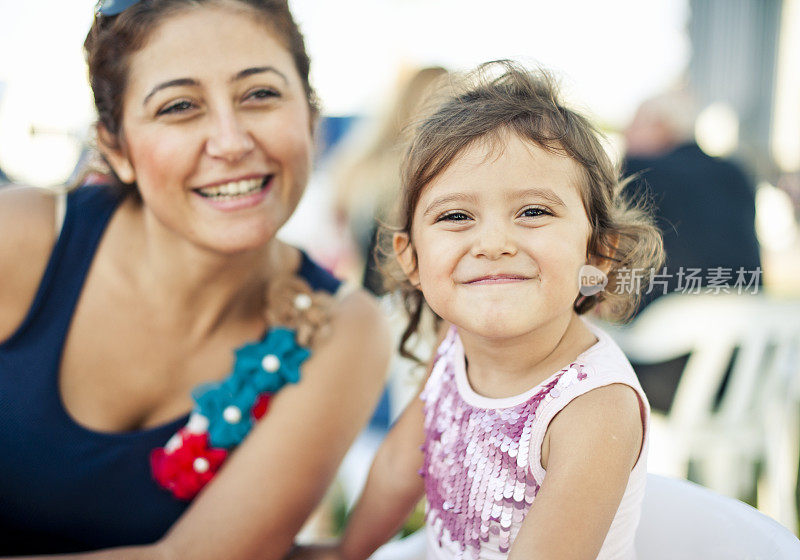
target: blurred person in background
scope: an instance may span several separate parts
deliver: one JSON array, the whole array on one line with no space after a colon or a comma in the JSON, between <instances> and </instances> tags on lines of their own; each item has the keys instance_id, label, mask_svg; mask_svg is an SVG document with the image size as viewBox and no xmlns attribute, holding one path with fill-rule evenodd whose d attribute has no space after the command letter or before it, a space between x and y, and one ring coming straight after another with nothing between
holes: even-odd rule
<instances>
[{"instance_id":1,"label":"blurred person in background","mask_svg":"<svg viewBox=\"0 0 800 560\"><path fill-rule=\"evenodd\" d=\"M713 284L719 286L735 284L739 268L747 271L748 281L756 271L759 283L761 260L755 225L755 189L745 172L733 162L707 155L697 144L694 136L696 111L691 97L683 92L670 92L648 99L642 103L625 132L626 150L624 173L635 176L632 188L634 197L640 198L645 192L653 205L657 224L662 231L666 262L659 281L644 291L640 310L665 293L695 290ZM681 358L668 363L649 366L633 364L654 409L668 411L686 359ZM722 268L726 272L715 276L714 269ZM690 278L691 270L699 271Z\"/></svg>"},{"instance_id":2,"label":"blurred person in background","mask_svg":"<svg viewBox=\"0 0 800 560\"><path fill-rule=\"evenodd\" d=\"M399 194L399 171L402 155L399 145L404 128L437 84L442 82L447 74L446 69L439 67L426 67L418 69L406 69L399 77L395 95L379 114L354 130L344 142L331 171L335 190L335 210L340 224L354 239L363 276L361 280L365 288L378 296L385 293L381 274L377 267L375 252L377 245L378 222L386 220L393 204Z\"/></svg>"},{"instance_id":3,"label":"blurred person in background","mask_svg":"<svg viewBox=\"0 0 800 560\"><path fill-rule=\"evenodd\" d=\"M211 559L283 558L309 514L323 495L349 445L366 422L379 396L389 355L388 331L374 301L364 291L338 294L340 282L298 250L275 239L275 233L292 214L308 181L317 111L303 39L284 0L106 0L100 4L84 46L98 115L98 146L113 173L111 185L78 187L67 194L64 215L52 194L29 188L3 188L0 198L0 527L0 556L75 553L66 557L124 559L172 558Z\"/></svg>"}]
</instances>

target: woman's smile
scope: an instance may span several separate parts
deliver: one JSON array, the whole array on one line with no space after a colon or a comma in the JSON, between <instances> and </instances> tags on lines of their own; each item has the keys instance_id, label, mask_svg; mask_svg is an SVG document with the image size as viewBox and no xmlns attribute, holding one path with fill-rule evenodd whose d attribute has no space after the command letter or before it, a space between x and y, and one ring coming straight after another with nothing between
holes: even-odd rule
<instances>
[{"instance_id":1,"label":"woman's smile","mask_svg":"<svg viewBox=\"0 0 800 560\"><path fill-rule=\"evenodd\" d=\"M210 186L193 189L193 192L203 199L203 202L218 210L227 211L233 211L252 207L257 205L265 199L273 183L274 174L246 179L241 179L220 183Z\"/></svg>"}]
</instances>

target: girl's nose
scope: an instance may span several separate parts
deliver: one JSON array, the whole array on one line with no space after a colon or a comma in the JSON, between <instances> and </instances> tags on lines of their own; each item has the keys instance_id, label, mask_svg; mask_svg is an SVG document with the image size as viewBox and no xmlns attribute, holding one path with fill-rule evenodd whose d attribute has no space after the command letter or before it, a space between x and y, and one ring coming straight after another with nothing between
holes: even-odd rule
<instances>
[{"instance_id":1,"label":"girl's nose","mask_svg":"<svg viewBox=\"0 0 800 560\"><path fill-rule=\"evenodd\" d=\"M254 149L255 143L250 133L233 111L229 110L220 113L214 120L206 145L206 151L212 157L222 159L230 163L237 163Z\"/></svg>"},{"instance_id":2,"label":"girl's nose","mask_svg":"<svg viewBox=\"0 0 800 560\"><path fill-rule=\"evenodd\" d=\"M517 252L517 246L511 234L505 228L488 226L476 232L471 252L472 256L487 258L491 260L496 260L503 256L514 256Z\"/></svg>"}]
</instances>

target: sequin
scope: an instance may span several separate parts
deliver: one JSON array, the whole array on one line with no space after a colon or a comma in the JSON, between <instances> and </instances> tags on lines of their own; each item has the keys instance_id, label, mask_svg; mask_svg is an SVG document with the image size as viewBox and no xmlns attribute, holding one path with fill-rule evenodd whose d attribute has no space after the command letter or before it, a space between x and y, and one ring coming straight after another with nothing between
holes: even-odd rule
<instances>
[{"instance_id":1,"label":"sequin","mask_svg":"<svg viewBox=\"0 0 800 560\"><path fill-rule=\"evenodd\" d=\"M499 409L486 409L472 406L461 398L455 382L455 359L462 359L456 333L452 330L439 349L432 374L421 397L424 402L425 418L424 464L420 472L424 479L427 497L426 519L440 540L445 537L458 545L465 558L478 558L482 549L507 552L539 489L528 466L533 420L539 406L555 398L554 390L562 391L571 384L586 378L582 366L574 364L554 376L526 401L515 406Z\"/></svg>"}]
</instances>

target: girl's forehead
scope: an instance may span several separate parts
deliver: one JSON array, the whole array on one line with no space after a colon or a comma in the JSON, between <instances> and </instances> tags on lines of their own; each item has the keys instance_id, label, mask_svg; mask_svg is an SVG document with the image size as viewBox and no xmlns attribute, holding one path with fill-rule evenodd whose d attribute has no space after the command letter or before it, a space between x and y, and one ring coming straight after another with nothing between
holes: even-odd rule
<instances>
[{"instance_id":1,"label":"girl's forehead","mask_svg":"<svg viewBox=\"0 0 800 560\"><path fill-rule=\"evenodd\" d=\"M552 191L567 204L583 205L583 192L584 172L582 166L559 149L548 149L512 133L483 136L477 139L459 152L442 171L423 187L417 202L417 208L432 198L449 194L470 193L476 199L522 191Z\"/></svg>"}]
</instances>

